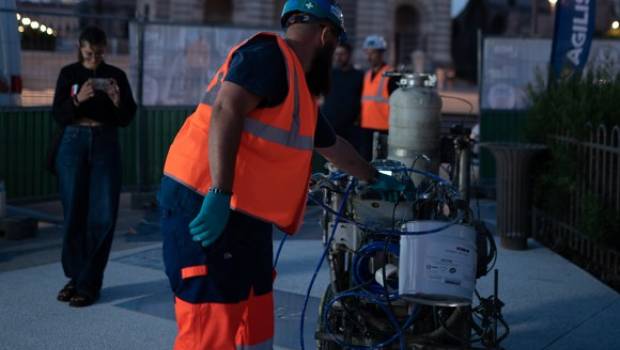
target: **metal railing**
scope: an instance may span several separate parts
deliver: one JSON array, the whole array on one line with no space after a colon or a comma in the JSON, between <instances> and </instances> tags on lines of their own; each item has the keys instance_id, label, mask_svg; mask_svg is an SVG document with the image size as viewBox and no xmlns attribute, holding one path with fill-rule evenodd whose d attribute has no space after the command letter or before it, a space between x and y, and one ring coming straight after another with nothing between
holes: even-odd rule
<instances>
[{"instance_id":1,"label":"metal railing","mask_svg":"<svg viewBox=\"0 0 620 350\"><path fill-rule=\"evenodd\" d=\"M577 176L578 187L572 192L568 210L563 220L570 225L576 226L584 213L584 197L590 195L595 196L607 208L614 211L620 215L620 127L608 128L601 124L598 128L587 126L590 130L588 140L580 141L566 133L554 136L553 141L563 149L574 152L581 161L582 166Z\"/></svg>"},{"instance_id":2,"label":"metal railing","mask_svg":"<svg viewBox=\"0 0 620 350\"><path fill-rule=\"evenodd\" d=\"M608 127L601 125L597 127L589 126L586 140L579 140L566 132L552 137L551 142L557 147L555 152L565 152L576 155L580 165L576 173L568 176L574 176L575 185L561 215L552 216L539 209L535 209L533 217L534 237L557 251L571 256L576 262L597 275L604 281L616 283L620 289L620 252L617 248L605 246L580 230L581 224L589 214L588 207L593 199L597 206L612 214L604 219L620 223L620 126ZM620 232L613 232L614 235L620 235Z\"/></svg>"},{"instance_id":3,"label":"metal railing","mask_svg":"<svg viewBox=\"0 0 620 350\"><path fill-rule=\"evenodd\" d=\"M612 284L618 289L620 288L620 252L601 245L582 233L574 227L551 217L539 209L534 208L532 212L533 230L533 238L541 242L555 251L565 256L578 265L594 274L604 282Z\"/></svg>"}]
</instances>

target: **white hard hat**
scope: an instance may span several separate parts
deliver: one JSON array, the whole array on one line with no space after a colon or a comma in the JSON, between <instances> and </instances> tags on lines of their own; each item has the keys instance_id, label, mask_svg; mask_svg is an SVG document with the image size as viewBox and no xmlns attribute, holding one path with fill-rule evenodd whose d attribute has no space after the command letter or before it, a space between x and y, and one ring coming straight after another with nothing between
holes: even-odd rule
<instances>
[{"instance_id":1,"label":"white hard hat","mask_svg":"<svg viewBox=\"0 0 620 350\"><path fill-rule=\"evenodd\" d=\"M363 49L388 50L387 49L387 43L383 36L377 35L371 35L367 37L366 38L363 45Z\"/></svg>"}]
</instances>

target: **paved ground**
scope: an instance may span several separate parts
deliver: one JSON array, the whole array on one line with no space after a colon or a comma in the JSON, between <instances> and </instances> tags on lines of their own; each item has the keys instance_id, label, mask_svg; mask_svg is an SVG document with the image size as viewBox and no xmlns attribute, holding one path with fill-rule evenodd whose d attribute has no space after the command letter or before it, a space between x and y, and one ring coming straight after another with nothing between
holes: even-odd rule
<instances>
[{"instance_id":1,"label":"paved ground","mask_svg":"<svg viewBox=\"0 0 620 350\"><path fill-rule=\"evenodd\" d=\"M0 303L0 349L15 350L64 349L170 349L175 335L172 300L162 268L161 250L156 213L149 211L133 211L128 209L128 197L124 196L118 228L100 302L90 308L73 309L55 300L56 293L65 281L59 262L60 248L60 232L57 224L42 224L37 238L21 241L0 241ZM620 295L603 285L583 271L531 240L529 250L522 252L500 250L497 266L500 272L500 297L506 304L504 314L512 333L503 345L508 349L620 349ZM302 306L308 283L318 261L322 249L316 220L320 213L316 208L310 208L302 233L287 242L280 259L276 284L276 349L299 349L299 326ZM327 283L327 270L323 267L312 292L304 330L306 349L314 349L313 335L319 298ZM12 213L28 210L53 222L61 221L59 204L54 202L12 209ZM493 226L494 202L482 202L481 213ZM482 295L492 294L492 278L483 278L477 284ZM273 241L276 248L281 236L276 234Z\"/></svg>"}]
</instances>

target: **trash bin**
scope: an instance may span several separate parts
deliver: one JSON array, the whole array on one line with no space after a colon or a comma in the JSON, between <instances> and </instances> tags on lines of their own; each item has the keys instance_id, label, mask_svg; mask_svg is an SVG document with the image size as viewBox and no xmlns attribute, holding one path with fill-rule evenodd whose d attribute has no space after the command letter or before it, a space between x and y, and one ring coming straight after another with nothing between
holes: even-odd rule
<instances>
[{"instance_id":1,"label":"trash bin","mask_svg":"<svg viewBox=\"0 0 620 350\"><path fill-rule=\"evenodd\" d=\"M501 239L501 245L505 248L515 250L527 250L527 239L531 233L531 175L531 162L536 154L546 149L546 145L522 143L484 143L480 145L489 149L494 156L496 161L497 221L497 229Z\"/></svg>"}]
</instances>

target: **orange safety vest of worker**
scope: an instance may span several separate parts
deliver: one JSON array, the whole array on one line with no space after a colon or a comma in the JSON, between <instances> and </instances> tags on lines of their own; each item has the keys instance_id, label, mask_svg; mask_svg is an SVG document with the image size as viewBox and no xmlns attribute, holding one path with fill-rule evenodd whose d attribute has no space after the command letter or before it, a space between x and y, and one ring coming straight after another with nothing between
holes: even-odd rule
<instances>
[{"instance_id":1,"label":"orange safety vest of worker","mask_svg":"<svg viewBox=\"0 0 620 350\"><path fill-rule=\"evenodd\" d=\"M208 147L209 128L213 104L223 81L227 74L231 60L235 51L249 41L259 36L270 36L276 39L287 67L288 95L282 104L274 107L255 109L246 117L236 160L231 208L238 211L274 224L289 234L295 233L302 224L306 204L318 111L315 99L309 90L302 65L295 53L281 37L273 33L259 33L231 50L225 62L210 83L206 93L196 110L186 121L172 143L164 167L164 174L203 195L207 193L212 183Z\"/></svg>"},{"instance_id":2,"label":"orange safety vest of worker","mask_svg":"<svg viewBox=\"0 0 620 350\"><path fill-rule=\"evenodd\" d=\"M361 127L364 128L388 131L389 127L389 102L388 77L382 76L387 72L393 70L389 65L384 65L375 75L373 80L372 75L372 69L365 74L362 96Z\"/></svg>"}]
</instances>

